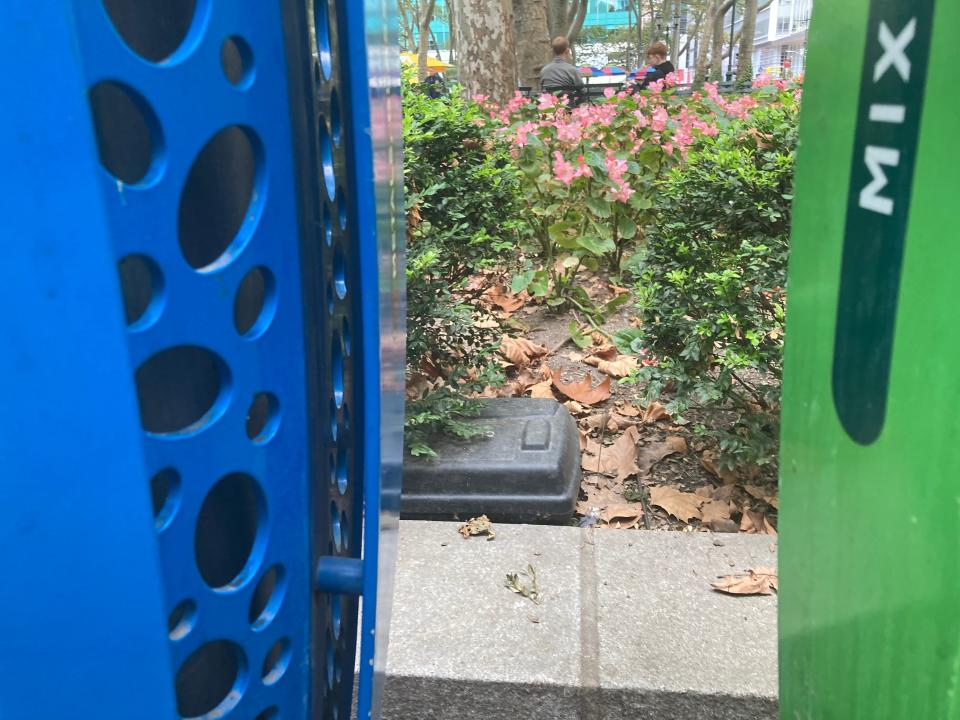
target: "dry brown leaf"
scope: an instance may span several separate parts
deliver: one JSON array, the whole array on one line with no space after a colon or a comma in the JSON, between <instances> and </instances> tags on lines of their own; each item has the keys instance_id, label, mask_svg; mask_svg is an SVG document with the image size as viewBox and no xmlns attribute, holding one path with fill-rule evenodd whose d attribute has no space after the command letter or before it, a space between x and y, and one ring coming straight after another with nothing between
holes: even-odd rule
<instances>
[{"instance_id":1,"label":"dry brown leaf","mask_svg":"<svg viewBox=\"0 0 960 720\"><path fill-rule=\"evenodd\" d=\"M655 486L650 488L650 498L651 504L658 506L671 515L684 522L689 522L692 518L701 519L700 509L705 499L695 494L680 491L674 486Z\"/></svg>"},{"instance_id":2,"label":"dry brown leaf","mask_svg":"<svg viewBox=\"0 0 960 720\"><path fill-rule=\"evenodd\" d=\"M554 398L552 387L552 380L545 380L530 387L530 394L531 398L552 399Z\"/></svg>"},{"instance_id":3,"label":"dry brown leaf","mask_svg":"<svg viewBox=\"0 0 960 720\"><path fill-rule=\"evenodd\" d=\"M501 308L505 313L511 313L515 312L524 306L529 298L527 292L523 291L519 294L510 293L503 285L496 285L485 293L486 297L494 304Z\"/></svg>"},{"instance_id":4,"label":"dry brown leaf","mask_svg":"<svg viewBox=\"0 0 960 720\"><path fill-rule=\"evenodd\" d=\"M643 516L643 509L641 503L618 503L620 504L609 505L602 510L600 514L600 519L612 527L629 528L637 527Z\"/></svg>"},{"instance_id":5,"label":"dry brown leaf","mask_svg":"<svg viewBox=\"0 0 960 720\"><path fill-rule=\"evenodd\" d=\"M578 501L577 508L577 513L584 515L588 515L595 508L601 511L605 508L612 505L621 504L626 502L620 489L604 487L595 487L587 486L582 489L587 496L585 500Z\"/></svg>"},{"instance_id":6,"label":"dry brown leaf","mask_svg":"<svg viewBox=\"0 0 960 720\"><path fill-rule=\"evenodd\" d=\"M628 294L632 291L627 288L611 283L607 285L615 295Z\"/></svg>"},{"instance_id":7,"label":"dry brown leaf","mask_svg":"<svg viewBox=\"0 0 960 720\"><path fill-rule=\"evenodd\" d=\"M609 343L608 338L604 334L597 331L595 331L590 335L594 345L601 346L601 347L606 346L612 347Z\"/></svg>"},{"instance_id":8,"label":"dry brown leaf","mask_svg":"<svg viewBox=\"0 0 960 720\"><path fill-rule=\"evenodd\" d=\"M572 351L566 355L567 359L574 363L577 363L583 361L584 355L578 352Z\"/></svg>"},{"instance_id":9,"label":"dry brown leaf","mask_svg":"<svg viewBox=\"0 0 960 720\"><path fill-rule=\"evenodd\" d=\"M753 497L762 501L778 509L779 503L779 498L776 490L771 491L772 488L767 488L755 485L742 485L744 490Z\"/></svg>"},{"instance_id":10,"label":"dry brown leaf","mask_svg":"<svg viewBox=\"0 0 960 720\"><path fill-rule=\"evenodd\" d=\"M585 450L587 446L588 440L587 436L587 432L583 430L578 427L579 447L581 452Z\"/></svg>"},{"instance_id":11,"label":"dry brown leaf","mask_svg":"<svg viewBox=\"0 0 960 720\"><path fill-rule=\"evenodd\" d=\"M560 378L562 372L558 369L553 371L552 380L553 384L563 395L584 405L593 405L609 398L611 394L611 378L607 377L602 382L595 386L592 385L592 375L588 372L580 382L567 384L562 382Z\"/></svg>"},{"instance_id":12,"label":"dry brown leaf","mask_svg":"<svg viewBox=\"0 0 960 720\"><path fill-rule=\"evenodd\" d=\"M640 409L633 405L628 403L625 403L617 409L617 412L625 417L639 417L641 413Z\"/></svg>"},{"instance_id":13,"label":"dry brown leaf","mask_svg":"<svg viewBox=\"0 0 960 720\"><path fill-rule=\"evenodd\" d=\"M714 532L721 533L739 533L739 527L737 523L731 519L717 519L705 524Z\"/></svg>"},{"instance_id":14,"label":"dry brown leaf","mask_svg":"<svg viewBox=\"0 0 960 720\"><path fill-rule=\"evenodd\" d=\"M777 535L777 532L764 513L744 509L741 522L740 531L747 534L762 534Z\"/></svg>"},{"instance_id":15,"label":"dry brown leaf","mask_svg":"<svg viewBox=\"0 0 960 720\"><path fill-rule=\"evenodd\" d=\"M544 356L550 351L544 346L534 343L524 338L512 338L504 336L501 343L500 352L509 360L516 365L521 366L528 364L534 359Z\"/></svg>"},{"instance_id":16,"label":"dry brown leaf","mask_svg":"<svg viewBox=\"0 0 960 720\"><path fill-rule=\"evenodd\" d=\"M701 463L706 470L723 481L726 484L735 484L738 480L737 474L728 469L719 467L717 463L717 457L712 451L705 451L701 457Z\"/></svg>"},{"instance_id":17,"label":"dry brown leaf","mask_svg":"<svg viewBox=\"0 0 960 720\"><path fill-rule=\"evenodd\" d=\"M610 416L609 412L600 413L591 415L581 421L581 423L591 430L595 430L604 427L609 420Z\"/></svg>"},{"instance_id":18,"label":"dry brown leaf","mask_svg":"<svg viewBox=\"0 0 960 720\"><path fill-rule=\"evenodd\" d=\"M723 576L711 584L714 589L724 593L735 595L773 595L778 589L778 578L776 568L759 567L750 570L745 574Z\"/></svg>"},{"instance_id":19,"label":"dry brown leaf","mask_svg":"<svg viewBox=\"0 0 960 720\"><path fill-rule=\"evenodd\" d=\"M636 446L639 439L639 433L635 427L629 427L616 441L613 445L601 447L597 442L589 441L582 457L582 467L589 472L595 472L609 474L614 474L618 482L638 473L639 469L636 464Z\"/></svg>"},{"instance_id":20,"label":"dry brown leaf","mask_svg":"<svg viewBox=\"0 0 960 720\"><path fill-rule=\"evenodd\" d=\"M585 363L596 367L602 372L617 378L621 378L629 376L638 366L637 357L620 355L614 360L606 360L596 355L588 357L584 358Z\"/></svg>"},{"instance_id":21,"label":"dry brown leaf","mask_svg":"<svg viewBox=\"0 0 960 720\"><path fill-rule=\"evenodd\" d=\"M591 358L598 358L604 360L610 361L614 360L618 357L619 353L615 346L604 339L604 342L595 347L587 348L585 361L593 365Z\"/></svg>"},{"instance_id":22,"label":"dry brown leaf","mask_svg":"<svg viewBox=\"0 0 960 720\"><path fill-rule=\"evenodd\" d=\"M486 515L482 515L471 519L467 522L459 526L458 531L465 538L472 536L486 535L488 540L493 540L495 536L492 523Z\"/></svg>"},{"instance_id":23,"label":"dry brown leaf","mask_svg":"<svg viewBox=\"0 0 960 720\"><path fill-rule=\"evenodd\" d=\"M729 521L731 512L730 503L725 501L710 499L702 505L701 510L702 515L701 520L703 524L710 524L717 523L721 521Z\"/></svg>"},{"instance_id":24,"label":"dry brown leaf","mask_svg":"<svg viewBox=\"0 0 960 720\"><path fill-rule=\"evenodd\" d=\"M665 440L644 446L639 450L636 462L638 469L638 474L642 477L648 474L654 465L661 460L672 454L684 454L688 451L686 441L680 436L668 436Z\"/></svg>"},{"instance_id":25,"label":"dry brown leaf","mask_svg":"<svg viewBox=\"0 0 960 720\"><path fill-rule=\"evenodd\" d=\"M697 488L694 492L704 498L708 500L712 499L714 490L711 486L702 486Z\"/></svg>"},{"instance_id":26,"label":"dry brown leaf","mask_svg":"<svg viewBox=\"0 0 960 720\"><path fill-rule=\"evenodd\" d=\"M579 403L573 400L569 400L563 404L572 415L580 415L585 414L589 412L589 408L585 407Z\"/></svg>"},{"instance_id":27,"label":"dry brown leaf","mask_svg":"<svg viewBox=\"0 0 960 720\"><path fill-rule=\"evenodd\" d=\"M670 414L662 404L656 401L649 404L645 409L643 413L642 419L644 423L653 423L663 419L670 419Z\"/></svg>"},{"instance_id":28,"label":"dry brown leaf","mask_svg":"<svg viewBox=\"0 0 960 720\"><path fill-rule=\"evenodd\" d=\"M624 417L632 418L636 418L642 415L642 410L638 407L628 403L626 403L617 408L617 412Z\"/></svg>"}]
</instances>

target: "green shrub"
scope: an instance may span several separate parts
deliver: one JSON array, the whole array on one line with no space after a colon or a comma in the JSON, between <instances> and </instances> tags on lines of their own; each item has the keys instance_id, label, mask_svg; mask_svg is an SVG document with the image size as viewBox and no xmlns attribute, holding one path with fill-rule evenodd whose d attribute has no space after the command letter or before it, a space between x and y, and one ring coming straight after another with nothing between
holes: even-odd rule
<instances>
[{"instance_id":1,"label":"green shrub","mask_svg":"<svg viewBox=\"0 0 960 720\"><path fill-rule=\"evenodd\" d=\"M460 420L476 411L476 404L466 399L471 393L497 381L500 374L491 357L501 332L492 322L477 324L476 309L466 282L479 271L501 265L516 251L520 209L517 171L508 155L484 127L478 105L464 98L456 88L442 98L430 99L405 73L403 85L403 119L405 184L408 225L407 256L407 366L408 388L406 444L414 454L431 454L425 439L439 428L463 436L471 434L471 427Z\"/></svg>"},{"instance_id":2,"label":"green shrub","mask_svg":"<svg viewBox=\"0 0 960 720\"><path fill-rule=\"evenodd\" d=\"M681 413L694 406L704 413L706 425L699 430L717 439L724 466L775 463L778 438L786 275L797 127L798 102L793 93L786 92L754 109L746 119L729 124L716 137L702 139L686 164L672 171L661 190L655 227L648 233L648 246L637 287L641 329L620 333L618 343L635 351L644 345L659 357L659 366L642 369L636 379L647 383L648 397L672 392L671 410Z\"/></svg>"}]
</instances>

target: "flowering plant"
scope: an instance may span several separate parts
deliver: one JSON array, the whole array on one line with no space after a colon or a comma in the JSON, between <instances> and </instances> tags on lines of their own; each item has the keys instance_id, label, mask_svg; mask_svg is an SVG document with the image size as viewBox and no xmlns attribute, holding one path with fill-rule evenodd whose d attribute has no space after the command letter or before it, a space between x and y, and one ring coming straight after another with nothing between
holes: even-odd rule
<instances>
[{"instance_id":1,"label":"flowering plant","mask_svg":"<svg viewBox=\"0 0 960 720\"><path fill-rule=\"evenodd\" d=\"M545 94L531 101L519 95L502 108L480 99L492 124L510 140L512 153L521 171L521 183L534 245L524 250L540 262L514 277L513 290L527 289L535 296L548 296L549 304L571 303L589 310L589 299L571 281L581 267L596 270L602 261L617 273L631 259L631 251L641 246L652 213L657 183L680 161L699 137L717 135L719 117L747 112L750 100L724 101L712 86L707 96L677 97L671 77L654 85L649 93L607 90L601 102L571 108L566 98Z\"/></svg>"}]
</instances>

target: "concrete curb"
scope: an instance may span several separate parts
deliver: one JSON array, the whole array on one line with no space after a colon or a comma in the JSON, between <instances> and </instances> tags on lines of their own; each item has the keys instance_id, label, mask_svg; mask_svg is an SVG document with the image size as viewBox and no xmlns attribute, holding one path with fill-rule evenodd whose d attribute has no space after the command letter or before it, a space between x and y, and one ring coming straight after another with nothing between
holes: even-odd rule
<instances>
[{"instance_id":1,"label":"concrete curb","mask_svg":"<svg viewBox=\"0 0 960 720\"><path fill-rule=\"evenodd\" d=\"M777 717L777 601L775 597L730 597L711 591L710 582L718 575L777 564L773 537L765 536L692 534L517 525L498 525L496 540L460 537L456 523L402 521L400 551L383 720L513 718L581 720L668 718L764 719ZM530 563L536 568L542 597L540 606L504 588L505 574L522 570Z\"/></svg>"}]
</instances>

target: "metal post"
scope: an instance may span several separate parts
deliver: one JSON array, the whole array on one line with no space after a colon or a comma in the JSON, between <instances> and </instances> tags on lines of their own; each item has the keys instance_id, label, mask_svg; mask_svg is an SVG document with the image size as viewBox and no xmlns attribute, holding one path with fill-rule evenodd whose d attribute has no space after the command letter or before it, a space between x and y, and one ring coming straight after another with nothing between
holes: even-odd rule
<instances>
[{"instance_id":1,"label":"metal post","mask_svg":"<svg viewBox=\"0 0 960 720\"><path fill-rule=\"evenodd\" d=\"M731 11L730 38L730 46L728 56L727 72L726 75L727 82L731 82L733 78L733 63L735 39L736 8L737 10L736 0L733 1Z\"/></svg>"}]
</instances>

